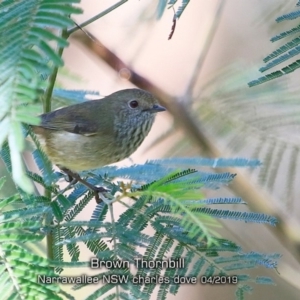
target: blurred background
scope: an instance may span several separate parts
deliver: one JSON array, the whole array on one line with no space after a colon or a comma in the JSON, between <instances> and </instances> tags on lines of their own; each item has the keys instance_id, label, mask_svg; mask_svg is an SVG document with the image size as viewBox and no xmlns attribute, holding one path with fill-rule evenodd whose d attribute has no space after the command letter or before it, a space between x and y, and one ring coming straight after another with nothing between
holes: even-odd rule
<instances>
[{"instance_id":1,"label":"blurred background","mask_svg":"<svg viewBox=\"0 0 300 300\"><path fill-rule=\"evenodd\" d=\"M261 168L253 170L229 170L238 174L233 184L224 189L204 192L210 197L240 195L248 204L244 211L252 210L277 216L280 224L275 228L259 224L244 224L240 222L224 221L220 234L242 246L244 252L255 251L270 253L277 252L283 254L277 272L261 268L248 271L253 275L271 276L277 286L255 285L253 294L246 299L300 299L300 193L299 150L300 108L298 96L299 88L298 80L299 71L256 87L249 88L247 83L261 76L258 70L263 64L263 58L280 46L282 42L271 43L269 38L293 26L293 22L276 24L275 18L293 10L297 1L269 0L255 0L249 1L229 0L191 1L177 22L172 39L168 40L173 23L173 9L165 10L162 16L158 19L158 1L144 0L127 2L88 26L84 27L94 38L89 37L81 30L75 32L70 39L70 45L63 53L65 64L59 75L59 82L64 88L97 91L104 96L121 89L135 87L145 88L154 93L168 109L168 113L159 114L148 138L131 158L134 163L141 163L148 159L175 156L233 157L258 158L264 163ZM167 299L233 299L235 286L183 285L176 296ZM73 18L79 24L112 6L112 0L93 1L82 0L80 5L85 13ZM228 206L228 209L241 209L240 207ZM132 162L124 161L120 164L127 164Z\"/></svg>"}]
</instances>

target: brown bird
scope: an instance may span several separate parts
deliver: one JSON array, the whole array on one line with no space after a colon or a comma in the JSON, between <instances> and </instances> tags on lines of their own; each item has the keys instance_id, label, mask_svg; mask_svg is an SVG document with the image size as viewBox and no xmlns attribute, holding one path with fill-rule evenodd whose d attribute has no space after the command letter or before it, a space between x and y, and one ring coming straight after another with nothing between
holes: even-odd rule
<instances>
[{"instance_id":1,"label":"brown bird","mask_svg":"<svg viewBox=\"0 0 300 300\"><path fill-rule=\"evenodd\" d=\"M32 127L39 139L42 147L52 162L64 170L68 170L77 172L80 171L93 169L117 162L131 155L140 145L151 129L155 117L155 113L165 111L165 108L159 105L158 101L153 95L146 91L138 89L126 89L114 93L102 99L89 101L69 106L41 115L41 125ZM77 173L70 172L66 172L73 177Z\"/></svg>"}]
</instances>

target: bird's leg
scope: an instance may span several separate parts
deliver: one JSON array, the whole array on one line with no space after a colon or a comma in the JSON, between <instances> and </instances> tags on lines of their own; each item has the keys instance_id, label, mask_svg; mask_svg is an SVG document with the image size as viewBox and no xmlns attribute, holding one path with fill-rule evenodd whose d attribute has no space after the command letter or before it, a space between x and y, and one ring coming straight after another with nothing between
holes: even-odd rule
<instances>
[{"instance_id":1,"label":"bird's leg","mask_svg":"<svg viewBox=\"0 0 300 300\"><path fill-rule=\"evenodd\" d=\"M72 185L76 184L78 181L76 178L74 178L68 174L66 174L66 177L68 178L64 179ZM61 169L65 172L66 172L67 169Z\"/></svg>"},{"instance_id":2,"label":"bird's leg","mask_svg":"<svg viewBox=\"0 0 300 300\"><path fill-rule=\"evenodd\" d=\"M97 203L101 203L102 201L103 200L99 197L99 193L103 192L107 192L107 190L105 188L101 187L97 187L91 184L85 180L81 178L79 174L70 170L66 168L61 168L61 170L67 174L71 182L74 184L77 182L79 182L81 183L93 191L94 191L95 195L95 198Z\"/></svg>"}]
</instances>

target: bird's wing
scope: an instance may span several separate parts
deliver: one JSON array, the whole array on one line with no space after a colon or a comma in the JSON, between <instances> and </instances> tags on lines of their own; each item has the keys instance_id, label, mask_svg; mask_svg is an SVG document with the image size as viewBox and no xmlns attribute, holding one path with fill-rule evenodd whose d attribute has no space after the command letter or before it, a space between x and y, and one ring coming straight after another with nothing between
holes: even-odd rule
<instances>
[{"instance_id":1,"label":"bird's wing","mask_svg":"<svg viewBox=\"0 0 300 300\"><path fill-rule=\"evenodd\" d=\"M65 131L69 132L88 136L97 134L100 128L103 133L108 129L107 124L103 122L99 116L95 115L95 111L91 106L91 109L85 107L85 111L89 111L88 115L82 113L80 105L75 105L72 107L68 107L64 108L45 114L41 115L41 124L38 126L47 129L61 131Z\"/></svg>"},{"instance_id":2,"label":"bird's wing","mask_svg":"<svg viewBox=\"0 0 300 300\"><path fill-rule=\"evenodd\" d=\"M65 131L77 134L86 135L86 136L93 135L97 134L97 132L95 124L86 121L84 122L81 121L67 122L52 121L51 123L47 122L44 122L39 126L46 129L61 131Z\"/></svg>"}]
</instances>

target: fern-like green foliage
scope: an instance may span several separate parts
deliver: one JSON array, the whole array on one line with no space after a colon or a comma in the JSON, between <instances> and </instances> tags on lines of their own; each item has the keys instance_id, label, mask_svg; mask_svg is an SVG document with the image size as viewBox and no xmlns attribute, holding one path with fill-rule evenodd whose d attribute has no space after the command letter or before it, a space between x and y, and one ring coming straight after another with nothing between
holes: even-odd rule
<instances>
[{"instance_id":1,"label":"fern-like green foliage","mask_svg":"<svg viewBox=\"0 0 300 300\"><path fill-rule=\"evenodd\" d=\"M2 279L10 282L11 290L6 292L10 295L25 294L39 296L43 293L50 299L60 299L58 295L64 292L56 285L42 285L42 279L53 277L62 281L71 280L62 273L67 268L77 268L74 290L86 289L88 296L84 299L150 299L160 277L165 282L159 285L157 299L166 299L167 294L177 294L180 285L175 278L193 278L199 283L204 280L213 280L214 276L236 282L237 292L237 299L243 299L245 293L252 290L251 284L273 284L272 279L264 277L254 278L247 274L247 270L261 266L275 269L280 255L276 254L264 254L255 252L245 253L235 243L217 236L213 229L218 224L214 218L224 218L236 221L275 224L276 220L269 216L238 211L231 211L210 207L216 205L234 203L245 205L241 198L230 198L204 199L202 190L219 188L230 183L235 176L212 173L205 173L197 170L205 166L222 168L229 165L237 167L258 166L259 162L255 160L239 159L226 159L178 158L150 161L145 164L119 168L112 166L80 174L93 184L100 184L110 190L102 195L104 202L95 205L92 215L84 220L78 220L77 216L94 198L94 194L81 184L76 184L71 193L58 191L54 186L61 177L58 173L49 182L46 173L48 163L38 146L35 152L41 152L35 158L38 166L44 171L42 176L29 174L30 178L53 192L51 200L44 197L29 195L19 189L19 193L11 197L0 201L0 248L2 252ZM137 267L137 273L133 275L128 267L109 269L100 268L98 273L90 277L95 281L103 284L94 292L88 292L88 283L79 281L80 268L88 266L90 262L80 261L80 244L84 244L94 258L107 262L127 262ZM54 262L39 257L22 248L21 244L38 242L47 235L52 234L53 242ZM146 268L137 261L162 261L168 259L177 260L183 258L184 264L183 268ZM7 167L11 172L11 164L8 144L4 144L0 155ZM113 209L116 201L127 209L115 220ZM118 283L108 282L113 276L117 276ZM53 221L46 225L42 223L44 217ZM131 205L126 201L128 197L132 199ZM20 206L11 209L14 202ZM69 262L64 254L68 252ZM139 278L139 284L133 284ZM0 184L5 183L2 177ZM39 281L35 277L40 274ZM150 283L144 282L151 279Z\"/></svg>"},{"instance_id":2,"label":"fern-like green foliage","mask_svg":"<svg viewBox=\"0 0 300 300\"><path fill-rule=\"evenodd\" d=\"M265 66L260 68L259 71L262 72L268 71L270 69L275 67L281 63L285 62L290 59L299 55L300 51L300 39L298 35L297 37L287 42L274 51L269 55L264 58ZM248 84L250 87L258 85L282 76L290 73L294 71L300 67L300 60L298 59L284 67L280 70L275 71L250 82ZM271 41L274 42L283 39L289 38L299 34L300 30L300 25L299 25L283 32L271 38ZM296 19L300 17L300 11L297 10L292 12L285 14L277 18L276 20L279 24L279 22L287 21ZM299 3L296 5L299 6Z\"/></svg>"},{"instance_id":3,"label":"fern-like green foliage","mask_svg":"<svg viewBox=\"0 0 300 300\"><path fill-rule=\"evenodd\" d=\"M47 229L43 228L43 218L49 211L49 206L43 204L40 198L36 196L30 196L31 205L26 205L22 200L19 193L8 198L0 200L0 251L1 255L0 264L0 275L1 299L62 299L59 295L61 289L57 284L49 285L42 285L38 284L36 279L38 273L42 276L56 276L49 261L45 258L34 254L23 246L25 243L35 243L41 241L47 233ZM15 204L18 208L14 209L10 207Z\"/></svg>"},{"instance_id":4,"label":"fern-like green foliage","mask_svg":"<svg viewBox=\"0 0 300 300\"><path fill-rule=\"evenodd\" d=\"M64 47L69 44L64 38L60 37L58 32L74 24L69 17L70 14L81 13L80 9L74 7L73 4L79 2L78 0L51 1L47 0L5 0L0 2L0 30L1 34L0 55L1 70L0 75L0 124L1 128L0 133L0 147L7 138L11 150L13 177L16 183L25 191L33 191L33 187L27 177L26 177L20 153L24 148L24 139L22 131L22 122L29 124L38 124L40 119L36 116L40 109L40 104L36 101L39 95L40 88L42 85L41 73L51 73L54 67L63 65L63 61L55 50L55 47ZM53 31L48 30L52 27Z\"/></svg>"}]
</instances>

